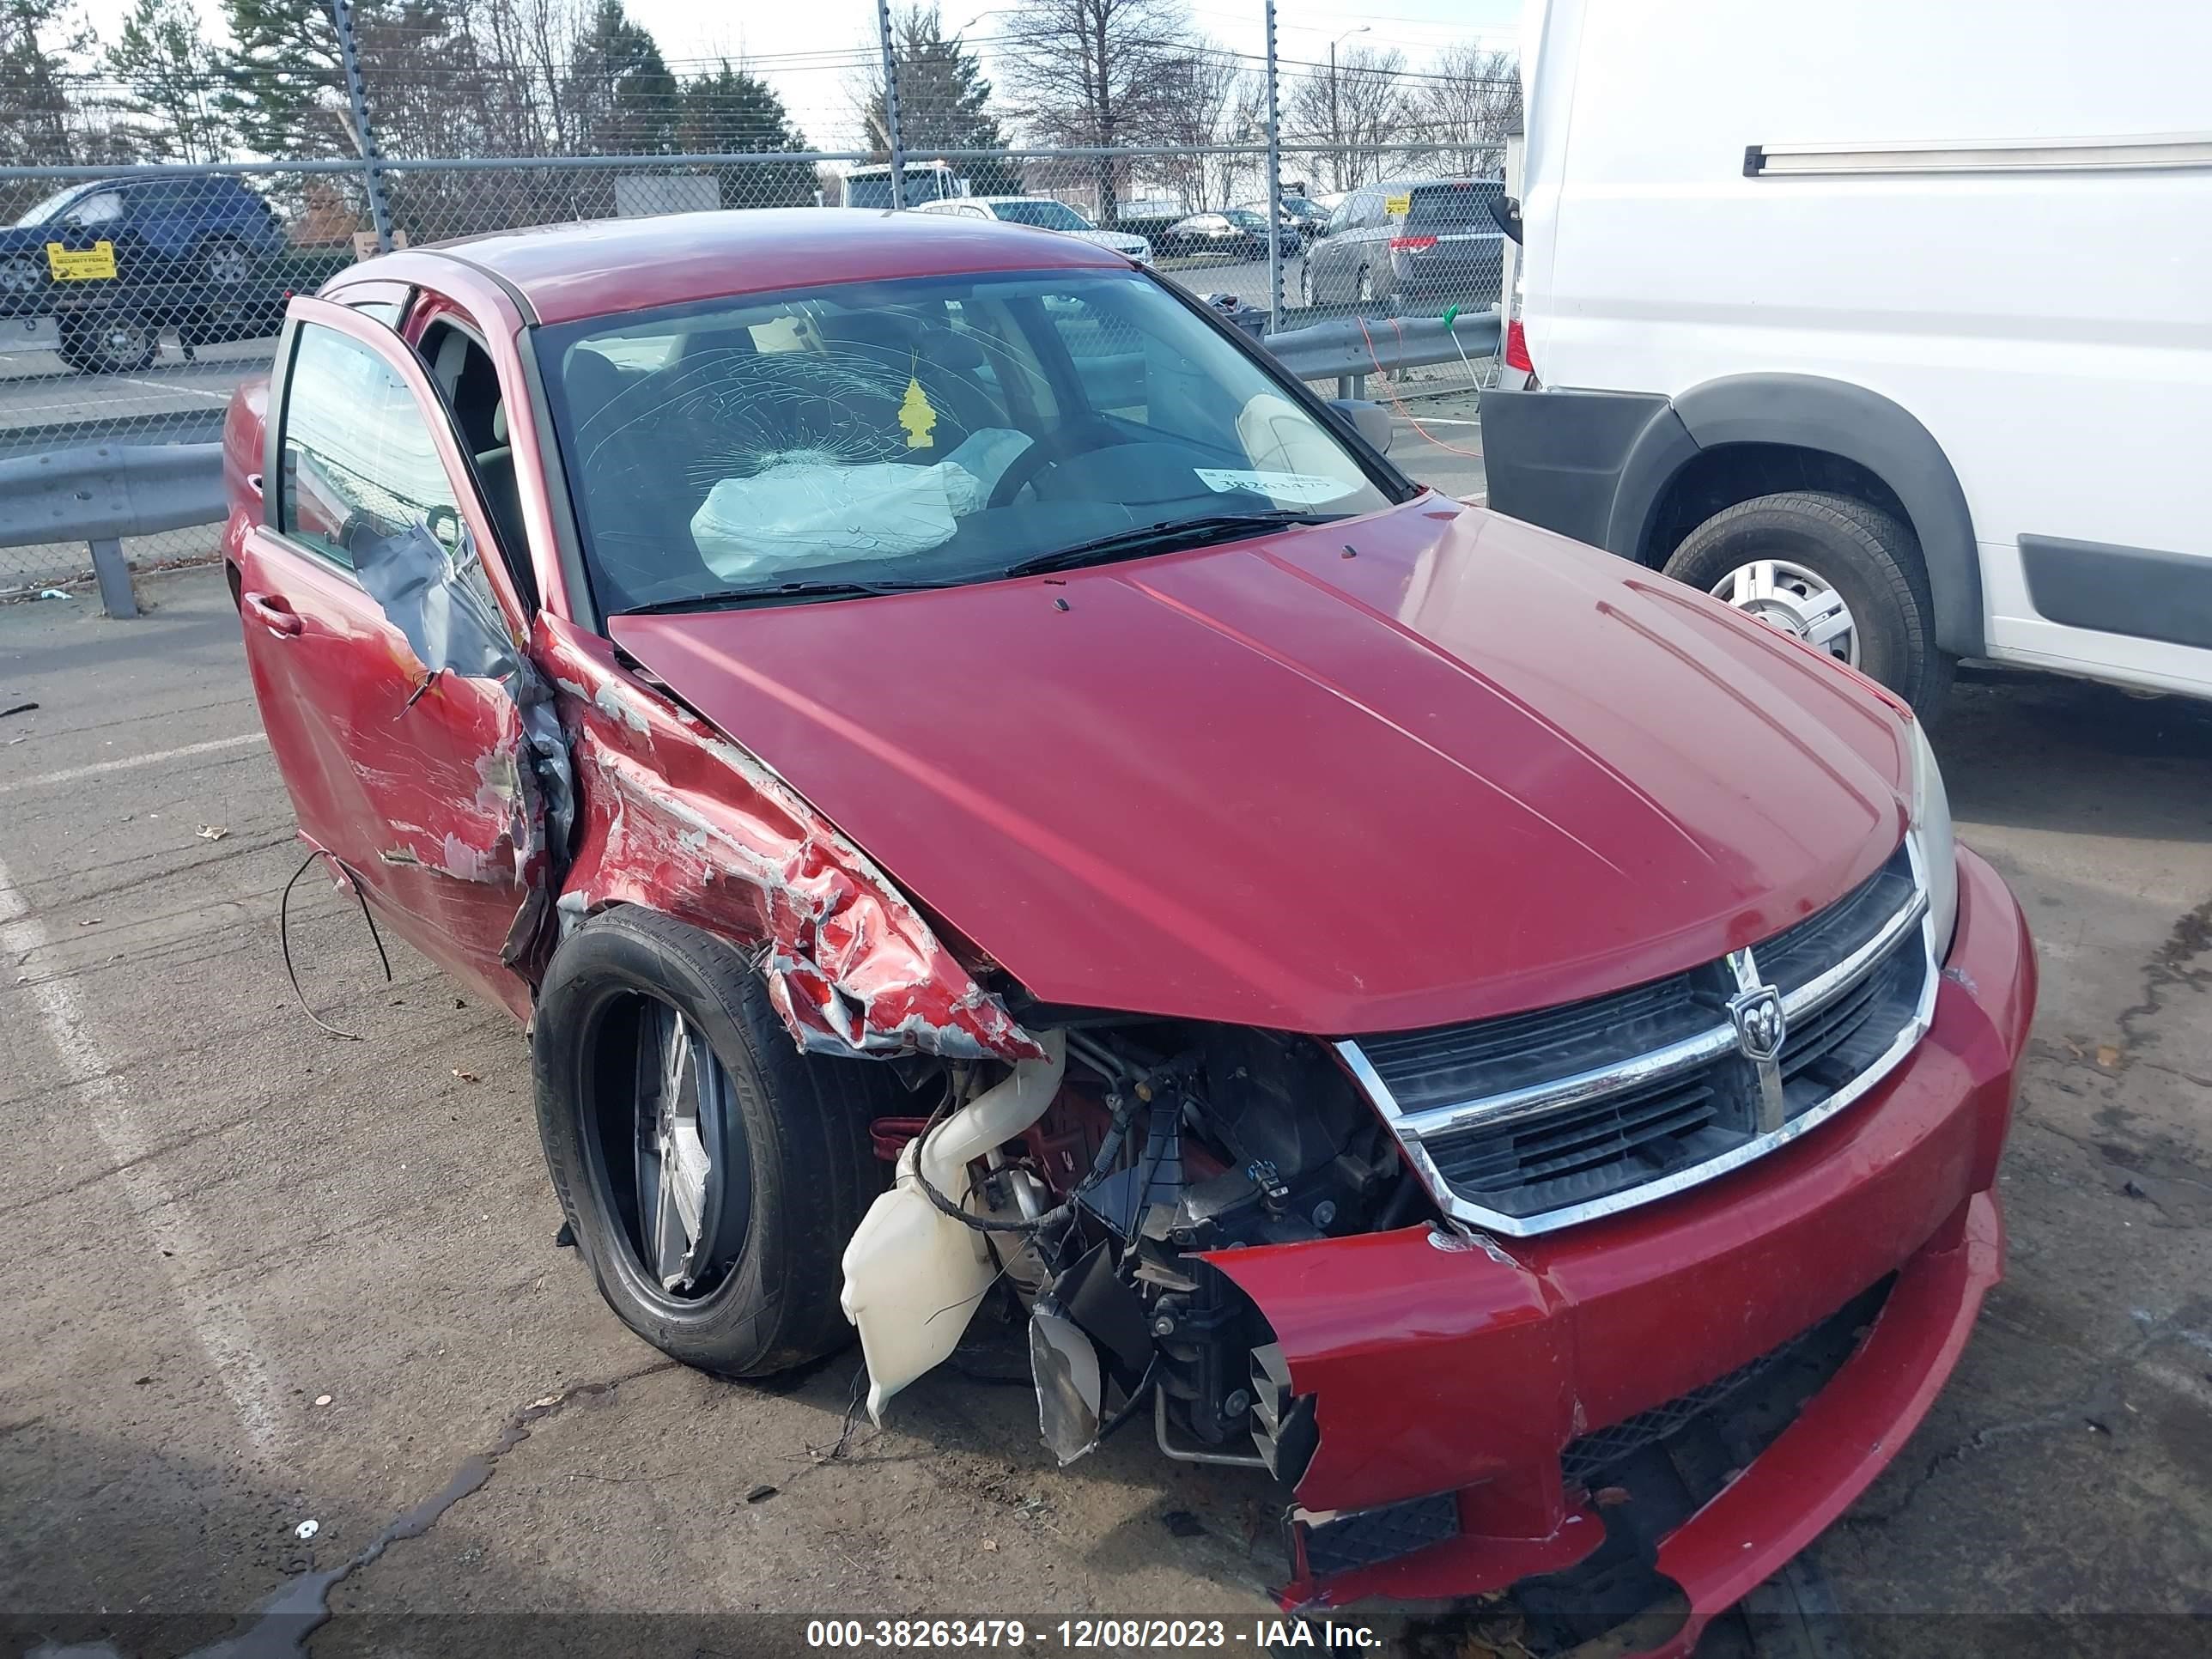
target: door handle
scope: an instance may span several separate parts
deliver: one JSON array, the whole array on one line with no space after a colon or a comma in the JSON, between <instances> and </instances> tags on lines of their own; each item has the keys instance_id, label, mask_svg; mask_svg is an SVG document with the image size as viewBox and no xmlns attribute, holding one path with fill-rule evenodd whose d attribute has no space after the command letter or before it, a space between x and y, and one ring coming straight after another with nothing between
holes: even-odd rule
<instances>
[{"instance_id":1,"label":"door handle","mask_svg":"<svg viewBox=\"0 0 2212 1659\"><path fill-rule=\"evenodd\" d=\"M243 605L273 634L283 636L296 636L302 632L302 620L282 596L247 591L242 596Z\"/></svg>"}]
</instances>

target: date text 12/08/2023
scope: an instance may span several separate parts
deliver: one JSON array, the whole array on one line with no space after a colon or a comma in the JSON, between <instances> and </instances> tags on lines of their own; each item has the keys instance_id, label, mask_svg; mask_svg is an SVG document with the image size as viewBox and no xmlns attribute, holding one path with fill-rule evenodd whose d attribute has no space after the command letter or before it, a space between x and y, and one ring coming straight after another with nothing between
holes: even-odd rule
<instances>
[{"instance_id":1,"label":"date text 12/08/2023","mask_svg":"<svg viewBox=\"0 0 2212 1659\"><path fill-rule=\"evenodd\" d=\"M981 1617L881 1620L810 1620L805 1634L808 1647L835 1652L988 1649L1063 1652L1152 1650L1170 1652L1244 1648L1263 1652L1310 1650L1372 1651L1383 1647L1383 1637L1365 1625L1280 1618L1248 1620L1091 1617L1032 1621Z\"/></svg>"}]
</instances>

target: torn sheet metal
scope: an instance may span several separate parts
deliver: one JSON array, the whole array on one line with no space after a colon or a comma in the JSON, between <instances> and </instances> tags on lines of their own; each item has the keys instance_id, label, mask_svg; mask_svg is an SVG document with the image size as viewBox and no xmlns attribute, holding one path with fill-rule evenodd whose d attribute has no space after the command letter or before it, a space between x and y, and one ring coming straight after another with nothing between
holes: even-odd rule
<instances>
[{"instance_id":1,"label":"torn sheet metal","mask_svg":"<svg viewBox=\"0 0 2212 1659\"><path fill-rule=\"evenodd\" d=\"M389 535L358 538L351 550L356 574L364 589L404 638L424 672L424 679L399 716L401 724L422 698L438 696L439 682L447 675L500 684L507 702L489 705L498 729L488 732L476 769L478 785L472 799L432 803L431 823L409 826L410 842L380 854L387 863L414 863L463 881L512 883L525 894L501 946L501 959L512 967L521 963L543 930L554 858L565 848L573 827L574 790L568 746L549 686L510 635L466 529L457 526L458 547L449 551L424 519Z\"/></svg>"},{"instance_id":2,"label":"torn sheet metal","mask_svg":"<svg viewBox=\"0 0 2212 1659\"><path fill-rule=\"evenodd\" d=\"M943 945L924 917L860 849L830 824L781 777L700 719L647 690L617 666L607 642L544 618L536 654L559 686L582 811L574 854L559 902L565 926L612 902L643 903L757 948L773 1006L803 1050L844 1056L921 1052L956 1058L1038 1059L1044 1050Z\"/></svg>"}]
</instances>

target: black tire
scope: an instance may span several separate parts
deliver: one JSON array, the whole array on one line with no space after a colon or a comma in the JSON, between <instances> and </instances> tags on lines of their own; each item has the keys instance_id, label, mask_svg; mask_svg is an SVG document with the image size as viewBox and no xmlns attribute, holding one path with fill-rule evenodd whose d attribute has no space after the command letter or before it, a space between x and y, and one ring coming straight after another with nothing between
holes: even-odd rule
<instances>
[{"instance_id":1,"label":"black tire","mask_svg":"<svg viewBox=\"0 0 2212 1659\"><path fill-rule=\"evenodd\" d=\"M610 1307L633 1330L669 1356L716 1375L749 1377L788 1369L841 1348L854 1336L839 1306L842 1251L890 1172L872 1152L871 1119L898 1111L905 1097L888 1067L874 1061L803 1056L770 1007L763 984L737 948L662 914L626 906L598 915L562 945L550 964L533 1023L533 1073L540 1132L555 1188L577 1244ZM729 1081L722 1146L742 1144L744 1189L709 1199L709 1214L744 1203L732 1255L701 1295L668 1292L647 1267L635 1208L624 1211L622 1146L632 1147L628 1187L635 1205L635 1130L640 1097L631 1053L641 1009L671 1005L710 1044Z\"/></svg>"},{"instance_id":2,"label":"black tire","mask_svg":"<svg viewBox=\"0 0 2212 1659\"><path fill-rule=\"evenodd\" d=\"M1891 514L1855 498L1831 493L1796 491L1764 495L1729 507L1693 529L1664 564L1665 574L1706 592L1753 560L1779 558L1801 565L1830 584L1849 609L1858 638L1857 667L1899 694L1924 719L1935 716L1948 692L1955 664L1935 642L1931 590L1917 541L1910 527Z\"/></svg>"},{"instance_id":3,"label":"black tire","mask_svg":"<svg viewBox=\"0 0 2212 1659\"><path fill-rule=\"evenodd\" d=\"M126 373L150 366L160 349L160 331L155 325L128 317L118 319L96 318L59 328L56 354L71 368L88 374Z\"/></svg>"}]
</instances>

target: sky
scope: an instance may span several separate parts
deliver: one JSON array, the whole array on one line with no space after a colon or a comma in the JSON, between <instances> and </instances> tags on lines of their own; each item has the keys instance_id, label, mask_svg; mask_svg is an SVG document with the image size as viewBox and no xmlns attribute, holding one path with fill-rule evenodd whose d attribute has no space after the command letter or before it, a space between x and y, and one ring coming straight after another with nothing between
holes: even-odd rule
<instances>
[{"instance_id":1,"label":"sky","mask_svg":"<svg viewBox=\"0 0 2212 1659\"><path fill-rule=\"evenodd\" d=\"M725 56L769 78L811 143L831 148L853 141L852 57L875 44L875 0L625 0L630 14L651 30L671 62L686 65ZM1372 7L1305 0L1279 0L1279 53L1284 61L1325 62L1332 40L1343 41L1341 49L1397 47L1415 68L1438 48L1473 39L1486 48L1517 49L1521 0L1376 0ZM1261 0L1193 0L1191 9L1199 28L1232 51L1259 56L1265 50ZM988 40L1005 7L993 0L942 0L945 23L979 46L988 70ZM134 0L81 0L82 10L104 40L112 40ZM212 34L219 34L220 0L196 0Z\"/></svg>"},{"instance_id":2,"label":"sky","mask_svg":"<svg viewBox=\"0 0 2212 1659\"><path fill-rule=\"evenodd\" d=\"M850 68L828 60L875 46L874 0L820 0L801 6L775 0L743 0L734 8L702 0L625 0L632 15L650 27L671 59L728 55L773 79L809 140L822 146L839 142L834 124L847 121ZM1517 50L1522 0L1378 0L1372 7L1278 0L1278 53L1284 61L1325 62L1332 40L1341 40L1340 50L1396 47L1416 66L1439 48L1473 39L1486 48ZM1259 57L1266 47L1261 0L1194 0L1191 9L1199 29L1231 50ZM941 0L946 28L978 44L988 70L990 39L1006 7L991 0Z\"/></svg>"}]
</instances>

